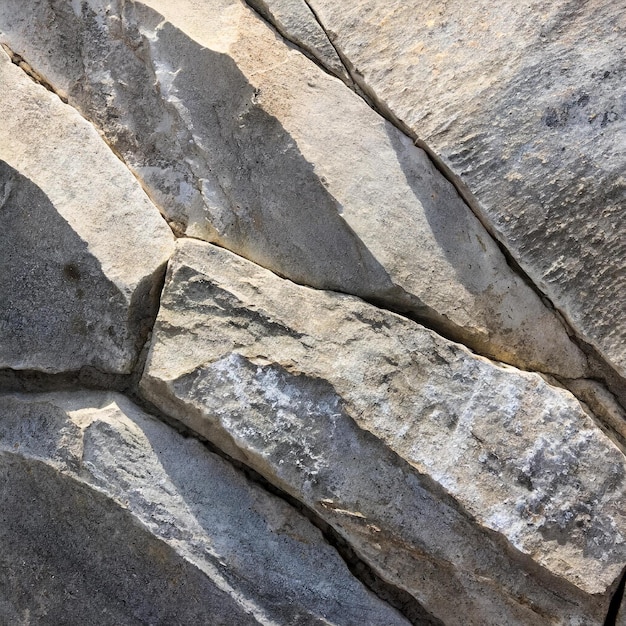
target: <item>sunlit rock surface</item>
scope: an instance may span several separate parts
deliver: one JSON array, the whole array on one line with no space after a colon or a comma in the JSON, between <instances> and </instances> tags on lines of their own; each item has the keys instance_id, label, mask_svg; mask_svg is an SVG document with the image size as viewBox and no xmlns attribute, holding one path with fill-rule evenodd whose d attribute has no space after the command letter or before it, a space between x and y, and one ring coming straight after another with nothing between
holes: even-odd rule
<instances>
[{"instance_id":1,"label":"sunlit rock surface","mask_svg":"<svg viewBox=\"0 0 626 626\"><path fill-rule=\"evenodd\" d=\"M288 47L240 0L223 0L199 4L189 1L154 0L150 2L49 4L32 1L27 3L8 1L0 11L0 30L14 51L28 59L76 107L101 130L109 143L122 155L177 232L215 242L301 284L355 294L430 323L441 332L489 356L524 367L576 378L587 375L586 358L571 341L558 318L511 268L483 226L423 152L340 81L328 75L300 53Z\"/></svg>"},{"instance_id":2,"label":"sunlit rock surface","mask_svg":"<svg viewBox=\"0 0 626 626\"><path fill-rule=\"evenodd\" d=\"M73 109L35 83L0 50L0 213L2 220L0 236L0 366L16 369L61 372L89 366L108 373L129 373L155 316L166 262L173 250L173 235L128 169L118 160L92 127Z\"/></svg>"},{"instance_id":3,"label":"sunlit rock surface","mask_svg":"<svg viewBox=\"0 0 626 626\"><path fill-rule=\"evenodd\" d=\"M623 214L626 203L626 99L624 89L626 73L626 2L607 0L595 0L582 4L565 1L452 2L362 0L344 3L327 0L309 0L309 22L325 29L357 82L377 104L412 130L451 170L454 177L478 200L478 210L531 278L567 318L584 341L591 343L622 376L626 375L626 326L623 313L626 306L626 221ZM287 33L291 24L283 0L265 0L267 10ZM290 14L306 14L301 4L293 1ZM302 37L303 28L296 28L293 37Z\"/></svg>"},{"instance_id":4,"label":"sunlit rock surface","mask_svg":"<svg viewBox=\"0 0 626 626\"><path fill-rule=\"evenodd\" d=\"M568 393L548 386L539 376L493 365L414 323L351 298L300 287L215 246L182 241L171 264L141 388L146 398L301 499L341 531L383 575L414 594L433 614L448 623L480 623L483 614L493 623L533 619L532 605L556 619L561 612L588 617L608 600L626 562L624 499L625 459ZM574 599L558 601L558 593L571 594ZM447 601L455 589L457 605Z\"/></svg>"}]
</instances>

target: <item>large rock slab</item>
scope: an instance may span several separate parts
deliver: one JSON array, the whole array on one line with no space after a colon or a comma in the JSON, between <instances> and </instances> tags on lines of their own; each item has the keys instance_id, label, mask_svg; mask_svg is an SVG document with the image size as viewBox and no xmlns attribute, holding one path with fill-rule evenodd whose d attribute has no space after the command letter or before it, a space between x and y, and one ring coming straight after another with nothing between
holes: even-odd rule
<instances>
[{"instance_id":1,"label":"large rock slab","mask_svg":"<svg viewBox=\"0 0 626 626\"><path fill-rule=\"evenodd\" d=\"M0 507L0 622L5 623L157 624L409 624L400 615L365 589L318 531L290 506L254 485L224 460L208 452L197 440L184 438L171 428L144 413L117 393L67 393L0 396L0 469L2 497Z\"/></svg>"},{"instance_id":2,"label":"large rock slab","mask_svg":"<svg viewBox=\"0 0 626 626\"><path fill-rule=\"evenodd\" d=\"M109 373L129 373L155 314L166 263L175 246L172 233L135 178L100 138L96 130L69 106L41 86L36 84L0 50L0 213L0 367L49 372L74 371L87 366Z\"/></svg>"},{"instance_id":3,"label":"large rock slab","mask_svg":"<svg viewBox=\"0 0 626 626\"><path fill-rule=\"evenodd\" d=\"M626 72L626 3L596 0L582 4L559 0L490 2L454 0L442 4L433 0L336 2L332 0L309 0L310 4L359 84L382 107L407 126L441 158L460 184L476 196L476 208L533 280L565 316L581 338L595 347L622 375L626 375L626 276L623 260L626 255L626 184L623 176L626 165L626 99L624 91ZM283 1L266 0L269 14L281 21L280 11L271 12L273 3L284 9ZM282 29L289 30L290 19L282 18ZM308 21L320 26L312 14ZM302 36L302 27L293 32Z\"/></svg>"},{"instance_id":4,"label":"large rock slab","mask_svg":"<svg viewBox=\"0 0 626 626\"><path fill-rule=\"evenodd\" d=\"M122 155L177 232L218 243L298 283L355 294L419 319L487 356L575 379L587 374L586 358L570 340L560 321L511 269L496 245L450 184L412 141L371 109L346 86L287 45L259 17L238 0L213 0L201 4L191 1L151 0L147 2L65 3L7 0L0 9L0 36L103 132L108 142Z\"/></svg>"},{"instance_id":5,"label":"large rock slab","mask_svg":"<svg viewBox=\"0 0 626 626\"><path fill-rule=\"evenodd\" d=\"M141 386L143 396L307 504L338 530L383 577L408 591L445 624L601 624L626 561L626 516L624 510L626 460L568 392L549 386L540 376L496 365L410 321L347 296L300 287L222 249L201 242L179 241L169 272Z\"/></svg>"}]
</instances>

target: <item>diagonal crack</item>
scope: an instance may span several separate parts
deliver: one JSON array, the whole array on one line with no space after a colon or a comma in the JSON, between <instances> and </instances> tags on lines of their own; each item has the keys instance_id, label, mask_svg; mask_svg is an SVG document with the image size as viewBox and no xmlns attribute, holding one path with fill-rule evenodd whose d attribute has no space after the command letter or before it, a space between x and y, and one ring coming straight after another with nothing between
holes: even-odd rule
<instances>
[{"instance_id":1,"label":"diagonal crack","mask_svg":"<svg viewBox=\"0 0 626 626\"><path fill-rule=\"evenodd\" d=\"M158 202L154 199L149 190L144 184L142 180L134 171L124 158L122 154L111 144L97 126L89 119L82 114L80 110L72 105L66 95L59 90L42 75L38 72L20 55L16 53L4 42L0 42L0 46L10 58L11 62L24 71L35 83L40 85L56 96L65 104L69 106L94 128L105 144L110 150L135 178L150 201L157 209L161 216L168 225L176 237L180 236L175 226L168 221L163 213L159 208Z\"/></svg>"},{"instance_id":2,"label":"diagonal crack","mask_svg":"<svg viewBox=\"0 0 626 626\"><path fill-rule=\"evenodd\" d=\"M603 626L616 626L618 617L620 617L620 609L626 607L622 607L624 597L624 593L626 585L626 572L625 570L611 600L607 614Z\"/></svg>"},{"instance_id":3,"label":"diagonal crack","mask_svg":"<svg viewBox=\"0 0 626 626\"><path fill-rule=\"evenodd\" d=\"M547 308L555 313L572 341L588 357L595 378L616 398L622 409L626 411L626 392L623 379L615 369L599 352L596 348L579 335L562 312L529 276L498 235L472 192L460 177L453 172L433 150L378 97L374 89L369 86L340 48L335 43L333 34L329 32L308 0L301 0L306 4L315 20L323 30L352 80L352 84L344 80L345 84L364 100L371 108L414 142L416 146L424 151L434 166L445 179L452 184L466 205L479 221L502 253L509 267L530 288L536 293ZM279 25L272 22L259 12L246 0L247 5L264 21L276 30L306 56L311 57L287 34L283 33ZM413 319L449 339L459 342L458 338L448 336L444 330L436 327L432 329L429 321ZM316 63L329 74L336 75L319 59L315 59ZM571 389L565 380L563 384L580 400L580 395ZM370 302L381 309L380 303Z\"/></svg>"}]
</instances>

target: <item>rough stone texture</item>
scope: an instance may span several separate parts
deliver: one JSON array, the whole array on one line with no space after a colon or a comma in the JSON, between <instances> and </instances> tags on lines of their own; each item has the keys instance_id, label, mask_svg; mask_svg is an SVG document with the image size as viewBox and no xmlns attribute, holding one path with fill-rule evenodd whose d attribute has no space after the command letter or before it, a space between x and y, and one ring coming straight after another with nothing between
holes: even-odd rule
<instances>
[{"instance_id":1,"label":"rough stone texture","mask_svg":"<svg viewBox=\"0 0 626 626\"><path fill-rule=\"evenodd\" d=\"M447 624L492 624L601 623L626 560L626 518L623 507L626 460L567 392L548 386L538 375L493 365L415 323L347 296L302 288L219 248L200 242L180 241L170 267L141 387L145 397L306 503L340 531L382 576L409 591L430 611Z\"/></svg>"},{"instance_id":2,"label":"rough stone texture","mask_svg":"<svg viewBox=\"0 0 626 626\"><path fill-rule=\"evenodd\" d=\"M352 81L341 60L325 32L304 0L249 0L248 4L261 14L264 18L277 27L280 33L286 36L294 43L307 52L321 63L326 68L345 82L352 84Z\"/></svg>"},{"instance_id":3,"label":"rough stone texture","mask_svg":"<svg viewBox=\"0 0 626 626\"><path fill-rule=\"evenodd\" d=\"M453 188L412 141L383 119L339 81L284 44L259 17L237 0L216 0L199 4L190 0L111 3L59 3L7 0L0 9L0 35L103 131L108 141L124 158L177 231L218 243L299 283L351 293L418 318L487 356L574 379L586 375L586 359L570 340L559 320L509 267L500 251Z\"/></svg>"},{"instance_id":4,"label":"rough stone texture","mask_svg":"<svg viewBox=\"0 0 626 626\"><path fill-rule=\"evenodd\" d=\"M388 109L435 152L478 200L478 208L535 283L547 294L583 339L593 345L622 375L626 375L626 274L623 261L626 255L626 177L626 95L623 88L626 75L626 3L622 0L594 0L584 3L552 0L499 2L452 0L447 2L362 0L346 3L329 0L309 0L333 42L352 68L352 75L382 107Z\"/></svg>"},{"instance_id":5,"label":"rough stone texture","mask_svg":"<svg viewBox=\"0 0 626 626\"><path fill-rule=\"evenodd\" d=\"M287 504L250 483L228 463L207 451L197 440L187 439L149 416L117 393L69 393L0 396L0 622L18 624L409 624L403 618L365 589L350 573L335 551L325 543L319 531Z\"/></svg>"},{"instance_id":6,"label":"rough stone texture","mask_svg":"<svg viewBox=\"0 0 626 626\"><path fill-rule=\"evenodd\" d=\"M173 250L173 236L162 217L124 165L117 159L92 127L78 113L31 79L0 50L0 214L0 367L56 372L90 366L109 373L129 373L155 315L165 264Z\"/></svg>"}]
</instances>

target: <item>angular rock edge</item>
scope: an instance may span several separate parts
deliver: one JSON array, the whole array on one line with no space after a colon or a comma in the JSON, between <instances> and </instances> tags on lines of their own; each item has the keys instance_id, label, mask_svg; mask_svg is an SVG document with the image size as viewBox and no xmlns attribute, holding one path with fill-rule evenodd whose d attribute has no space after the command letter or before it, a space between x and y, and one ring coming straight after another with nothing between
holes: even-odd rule
<instances>
[{"instance_id":1,"label":"angular rock edge","mask_svg":"<svg viewBox=\"0 0 626 626\"><path fill-rule=\"evenodd\" d=\"M350 485L345 494L333 491L321 476L326 476L324 468L338 468L341 464L340 457L353 454L347 449L360 450L365 444L353 430L352 420L384 441L387 446L406 457L420 472L427 484L443 501L430 506L447 507L445 491L462 501L461 515L474 520L479 519L484 532L491 528L487 533L497 530L507 536L512 544L526 552L531 543L544 566L573 581L577 580L592 595L574 603L591 606L600 599L592 599L595 593L610 594L618 582L624 563L617 555L622 550L617 529L624 521L614 501L620 497L609 493L613 488L599 489L607 499L601 507L607 506L605 513L595 512L588 519L583 511L575 512L568 503L568 474L572 471L573 488L577 480L583 481L585 493L593 494L597 490L593 482L607 470L604 461L614 463L615 477L611 478L613 470L608 470L607 480L619 490L624 462L623 456L600 433L569 394L548 388L539 377L498 368L481 362L467 353L461 358L475 361L477 369L460 375L471 387L492 368L494 379L486 383L484 402L490 402L490 395L502 384L503 393L494 404L494 419L501 407L507 407L506 377L518 380L512 388L517 388L524 379L529 398L538 393L536 406L529 405L530 413L524 408L522 421L516 423L514 408L509 426L496 422L492 426L478 399L478 404L461 410L474 415L471 437L465 442L455 425L449 434L443 423L433 422L431 428L423 411L417 405L413 411L425 420L423 425L410 427L401 404L387 412L388 419L397 410L404 417L398 422L366 416L367 406L373 406L376 414L383 409L385 391L375 391L378 384L373 377L371 391L363 379L364 361L370 362L373 369L379 368L389 379L385 384L396 388L401 378L410 372L410 362L395 362L413 340L403 339L404 347L399 352L389 347L382 349L386 357L394 362L391 368L377 364L375 340L364 330L369 322L379 329L393 328L393 337L403 336L402 326L407 325L416 337L430 334L413 323L365 305L348 296L315 292L303 287L299 287L223 250L198 242L180 240L178 244L178 251L169 270L168 279L144 377L141 383L142 394L169 415L181 420L197 432L213 441L230 455L250 465L263 476L312 508L332 525L383 575L411 591L427 609L448 623L455 623L455 614L442 616L438 602L423 596L424 588L410 588L409 576L403 568L405 575L393 576L369 544L363 538L356 519L352 520L350 511L362 511L354 516L369 520L366 525L377 528L380 540L397 522L381 519L381 511L377 511L375 490L360 498L357 494L366 487L353 479L341 478L350 468L333 469L333 481L348 481ZM607 514L606 538L617 541L602 558L598 552L596 565L583 558L578 567L588 568L586 582L573 571L559 564L559 559L565 558L566 551L558 557L551 555L550 540L542 547L541 542L533 544L533 535L524 530L525 521L518 527L505 506L495 505L490 518L488 497L504 502L506 495L496 495L500 488L488 478L491 470L507 474L502 483L503 493L519 498L519 506L528 507L528 524L540 524L534 532L553 533L549 528L562 514L564 520L573 514L572 522L580 516L581 530L589 521L598 522ZM454 459L451 466L438 462L436 449L442 446L465 446L467 459L457 469ZM349 362L336 337L345 335L348 342L355 342L354 351L359 340L370 346L368 356ZM528 435L518 452L509 451L498 442L503 435L498 430L503 427L513 437L518 437L528 428ZM358 453L358 458L378 458L379 467L393 468L397 462L375 447ZM464 394L455 382L451 391L451 402L442 410L451 412L450 420L464 405ZM402 509L410 511L412 498L400 482L384 489L403 501ZM485 483L483 496L465 483L457 489L455 481L468 472ZM602 561L605 557L617 559L601 588L596 585ZM321 430L338 430L332 441L327 440L318 429L306 424L309 414L318 416ZM544 521L531 522L534 497L547 506ZM336 367L330 371L324 364L329 355L319 351L316 335L324 338ZM405 442L394 433L403 430L400 426L402 419L414 433ZM578 522L561 536L564 541L579 540L584 536L573 530ZM603 601L593 611L597 619L607 611L609 598L606 594ZM496 535L491 539L476 539L469 543L482 546L489 554L489 541L500 541ZM456 576L466 576L474 566L457 564L454 568ZM513 559L521 561L516 566L536 571L536 567L519 554ZM398 392L408 405L419 404L418 396ZM272 454L275 445L288 462L283 466ZM422 441L423 453L410 446L413 436ZM482 614L470 608L466 606L462 612L465 616ZM343 301L350 304L345 308L352 313L347 317L341 315ZM431 383L439 390L446 388L446 384L442 380ZM504 568L499 576L501 584L508 575L504 573L509 566L501 564ZM311 478L304 480L306 475L315 476L319 473L319 487ZM373 472L360 467L361 479ZM187 331L193 339L192 345L184 343ZM356 387L350 382L350 375L361 380ZM511 615L505 612L498 615L501 620L511 619ZM331 336L322 330L326 324L333 328ZM450 359L438 347L439 359ZM358 319L361 331L350 330ZM494 591L483 591L481 597L494 595ZM431 334L437 345L447 344ZM556 492L561 473L565 481ZM542 585L549 588L557 583L544 581ZM418 349L427 353L433 350L432 346ZM338 446L349 446L342 452L334 449ZM589 541L596 531L589 530L589 535L585 541ZM417 385L413 369L412 388ZM332 424L321 426L326 419L331 419ZM527 502L524 494L526 488L530 490ZM477 530L467 528L468 537ZM285 393L290 400L278 400ZM510 543L504 552L510 552L513 547ZM431 572L430 577L437 581L437 575ZM328 461L323 460L325 454L331 454ZM416 389L425 389L421 381ZM533 441L537 457L532 455ZM300 347L290 357L290 350ZM360 504L350 503L355 497ZM439 513L445 518L452 513ZM409 532L416 533L422 532L414 528ZM433 437L431 445L425 437ZM440 435L435 434L437 429L443 429ZM324 380L331 372L329 383ZM530 420L528 427L520 425ZM555 614L567 609L560 607ZM529 615L524 618L534 623ZM536 601L540 606L545 599ZM470 462L469 454L476 460ZM338 325L337 316L343 321ZM277 384L276 392L270 391ZM517 481L520 486L512 489ZM547 461L547 467L539 469ZM511 438L508 445L516 442ZM618 526L611 530L615 522Z\"/></svg>"},{"instance_id":2,"label":"angular rock edge","mask_svg":"<svg viewBox=\"0 0 626 626\"><path fill-rule=\"evenodd\" d=\"M0 465L10 469L15 463L29 465L40 480L30 487L27 471L20 470L6 493L18 498L16 483L22 480L27 493L39 493L45 500L47 487L54 491L57 480L75 482L85 504L79 507L87 523L92 524L87 487L98 497L105 496L111 508L135 519L144 534L166 543L187 566L199 570L189 592L203 585L216 586L190 604L213 623L322 623L350 624L366 622L404 624L408 622L366 590L348 572L345 565L312 526L287 505L248 482L237 470L192 439L184 439L168 426L148 415L119 394L81 391L43 394L0 394L3 418L0 422ZM186 611L187 601L167 607L160 598L149 596L160 583L158 562L153 562L154 571L137 572L152 579L148 595L134 589L132 579L127 581L132 601L125 599L127 617L152 620L170 615L169 619L198 620L200 615L175 618L176 611ZM67 576L63 549L57 559L42 543L39 563L43 571ZM58 580L49 584L57 593L32 609L70 610L73 604L65 605ZM114 569L110 573L113 581L124 572L100 545L91 557ZM118 597L125 597L126 591L112 589L104 611L120 611ZM27 579L20 580L20 568L2 568L12 586L28 585ZM29 513L28 498L18 506L4 512L9 521ZM101 540L116 551L118 529ZM34 514L24 527L35 527L43 517ZM0 527L0 538L13 528L10 522ZM66 519L76 532L84 521ZM86 538L82 550L92 550L91 540ZM69 589L76 586L69 578L65 581ZM79 552L78 563L88 568ZM87 571L89 585L94 574ZM45 575L39 591L45 590ZM126 557L119 555L121 568ZM31 545L40 541L33 535ZM109 524L105 515L100 523ZM160 609L150 606L156 601Z\"/></svg>"}]
</instances>

